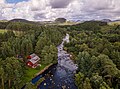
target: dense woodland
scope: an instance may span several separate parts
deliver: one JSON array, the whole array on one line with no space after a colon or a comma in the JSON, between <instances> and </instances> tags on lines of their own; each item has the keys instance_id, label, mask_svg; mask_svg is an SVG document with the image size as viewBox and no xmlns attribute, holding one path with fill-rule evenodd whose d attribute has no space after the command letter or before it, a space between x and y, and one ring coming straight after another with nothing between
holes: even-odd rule
<instances>
[{"instance_id":1,"label":"dense woodland","mask_svg":"<svg viewBox=\"0 0 120 89\"><path fill-rule=\"evenodd\" d=\"M76 84L78 87L78 89L120 89L120 26L111 26L107 25L107 23L96 21L88 21L81 24L78 24L74 26L65 26L63 27L68 29L67 30L70 35L70 43L65 44L65 48L63 48L69 52L69 53L73 55L73 60L77 63L79 68L76 75L75 80L76 80Z\"/></svg>"},{"instance_id":2,"label":"dense woodland","mask_svg":"<svg viewBox=\"0 0 120 89\"><path fill-rule=\"evenodd\" d=\"M66 33L69 33L70 37L70 43L65 43L65 45L64 49L68 51L72 56L72 59L78 64L78 68L77 72L75 76L75 82L78 87L78 89L120 89L120 26L110 26L106 24L108 23L97 21L88 21L86 22L71 26L42 26L35 24L28 23L22 22L1 22L0 25L0 29L5 29L8 31L4 33L0 33L0 87L3 89L21 89L21 88L26 82L22 80L25 76L25 70L27 70L26 65L25 67L26 56L32 53L36 53L41 59L41 64L43 64L47 65L51 63L57 63L57 50L56 46L60 44L62 40ZM18 60L17 55L20 55L18 54L23 55L23 61ZM29 89L29 87L34 87L29 84L28 85L26 89ZM18 32L17 36L14 31Z\"/></svg>"},{"instance_id":3,"label":"dense woodland","mask_svg":"<svg viewBox=\"0 0 120 89\"><path fill-rule=\"evenodd\" d=\"M62 39L65 35L65 30L62 28L55 26L54 27L50 26L49 27L45 26L41 26L33 24L26 23L20 22L12 22L5 26L7 27L5 29L3 23L3 28L1 25L1 29L4 29L8 31L4 33L0 33L0 87L3 89L21 89L26 82L22 80L25 80L23 79L25 75L25 70L27 70L25 63L27 59L26 58L29 54L34 53L36 53L41 59L41 64L46 65L50 64L51 63L57 63L57 50L56 46L61 43ZM22 55L23 57L23 61L19 60L17 57L17 55ZM12 31L17 31L18 35L17 35Z\"/></svg>"}]
</instances>

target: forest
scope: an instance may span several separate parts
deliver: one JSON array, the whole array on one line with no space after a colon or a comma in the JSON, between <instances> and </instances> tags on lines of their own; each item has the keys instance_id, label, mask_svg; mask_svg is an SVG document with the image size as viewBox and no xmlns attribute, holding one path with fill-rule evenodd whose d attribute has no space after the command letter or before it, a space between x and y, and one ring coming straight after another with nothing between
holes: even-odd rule
<instances>
[{"instance_id":1,"label":"forest","mask_svg":"<svg viewBox=\"0 0 120 89\"><path fill-rule=\"evenodd\" d=\"M20 22L11 22L8 24L9 23L4 24L3 22L1 23L0 24L0 29L8 30L6 31L8 32L0 33L0 87L3 89L20 89L24 86L23 85L30 81L29 79L27 82L27 78L29 78L30 74L27 75L29 76L26 76L26 71L29 72L31 71L28 71L33 69L28 68L25 63L27 59L26 57L32 53L36 53L40 58L42 67L43 67L50 64L51 63L57 63L57 50L56 46L62 41L62 39L65 35L65 29L55 26L54 27L52 26L46 27L48 26L42 26L28 23ZM23 59L24 60L19 60L17 57L17 55L22 55ZM13 31L18 31L16 32L20 34L15 35L17 34ZM39 67L35 70L40 71ZM33 75L32 77L30 77L32 79Z\"/></svg>"},{"instance_id":2,"label":"forest","mask_svg":"<svg viewBox=\"0 0 120 89\"><path fill-rule=\"evenodd\" d=\"M104 22L94 21L86 21L86 22L72 26L63 26L64 29L65 27L70 35L70 43L66 43L64 49L68 51L73 56L72 58L78 65L78 70L76 75L75 76L75 80L76 84L78 87L78 89L120 89L120 26L118 25L111 26Z\"/></svg>"},{"instance_id":3,"label":"forest","mask_svg":"<svg viewBox=\"0 0 120 89\"><path fill-rule=\"evenodd\" d=\"M22 86L28 82L27 79L30 76L26 76L26 71L30 70L26 67L25 63L27 59L26 58L29 54L34 53L36 53L41 59L41 64L44 66L48 65L51 63L57 63L57 48L56 48L62 41L62 40L67 32L70 36L70 41L71 42L63 44L65 45L64 49L69 53L72 55L72 59L76 64L77 62L78 68L77 72L75 75L75 83L78 88L79 89L120 89L120 26L116 25L109 25L105 22L97 21L87 21L82 23L74 25L67 26L43 25L34 24L22 22L0 22L0 29L8 30L6 31L8 32L0 33L0 87L3 89L21 89ZM23 59L22 61L17 58L17 55L22 55ZM25 88L28 89L30 88Z\"/></svg>"}]
</instances>

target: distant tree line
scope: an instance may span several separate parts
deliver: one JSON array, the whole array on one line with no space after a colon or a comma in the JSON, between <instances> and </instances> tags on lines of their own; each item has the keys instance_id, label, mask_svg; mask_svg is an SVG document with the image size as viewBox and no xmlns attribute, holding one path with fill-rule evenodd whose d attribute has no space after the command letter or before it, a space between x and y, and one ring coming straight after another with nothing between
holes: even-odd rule
<instances>
[{"instance_id":1,"label":"distant tree line","mask_svg":"<svg viewBox=\"0 0 120 89\"><path fill-rule=\"evenodd\" d=\"M70 25L66 26L68 25L62 26L59 27L67 28L69 30L67 31L72 30L76 30L80 31L81 30L94 31L99 31L101 28L102 27L107 25L107 22L95 21L85 21L85 22L74 25L68 26Z\"/></svg>"},{"instance_id":2,"label":"distant tree line","mask_svg":"<svg viewBox=\"0 0 120 89\"><path fill-rule=\"evenodd\" d=\"M5 29L9 23L7 22L0 22L0 29Z\"/></svg>"}]
</instances>

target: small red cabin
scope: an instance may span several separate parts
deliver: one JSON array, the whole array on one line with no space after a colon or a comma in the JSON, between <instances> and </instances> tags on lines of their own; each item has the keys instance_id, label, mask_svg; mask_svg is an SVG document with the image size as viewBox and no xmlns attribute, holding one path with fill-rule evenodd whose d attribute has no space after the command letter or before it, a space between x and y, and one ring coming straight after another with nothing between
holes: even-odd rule
<instances>
[{"instance_id":1,"label":"small red cabin","mask_svg":"<svg viewBox=\"0 0 120 89\"><path fill-rule=\"evenodd\" d=\"M36 54L32 54L27 57L28 60L26 64L28 64L26 65L32 68L36 68L40 59Z\"/></svg>"}]
</instances>

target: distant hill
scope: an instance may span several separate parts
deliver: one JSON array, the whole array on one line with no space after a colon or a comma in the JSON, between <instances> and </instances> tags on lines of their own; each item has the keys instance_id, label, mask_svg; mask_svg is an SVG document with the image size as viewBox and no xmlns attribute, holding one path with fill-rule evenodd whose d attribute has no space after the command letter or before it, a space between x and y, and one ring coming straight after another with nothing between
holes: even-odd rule
<instances>
[{"instance_id":1,"label":"distant hill","mask_svg":"<svg viewBox=\"0 0 120 89\"><path fill-rule=\"evenodd\" d=\"M25 23L31 22L25 19L11 19L13 20L9 20L9 22L27 22Z\"/></svg>"},{"instance_id":2,"label":"distant hill","mask_svg":"<svg viewBox=\"0 0 120 89\"><path fill-rule=\"evenodd\" d=\"M100 21L104 22L108 22L107 23L112 21L109 19L104 19Z\"/></svg>"},{"instance_id":3,"label":"distant hill","mask_svg":"<svg viewBox=\"0 0 120 89\"><path fill-rule=\"evenodd\" d=\"M64 18L58 18L54 20L56 21L54 22L62 23L66 22L66 19Z\"/></svg>"},{"instance_id":4,"label":"distant hill","mask_svg":"<svg viewBox=\"0 0 120 89\"><path fill-rule=\"evenodd\" d=\"M18 22L31 24L41 25L41 23L33 21L31 21L24 19L13 19L8 21L9 23L12 22Z\"/></svg>"},{"instance_id":5,"label":"distant hill","mask_svg":"<svg viewBox=\"0 0 120 89\"><path fill-rule=\"evenodd\" d=\"M118 20L111 21L114 22L120 22L119 18Z\"/></svg>"}]
</instances>

